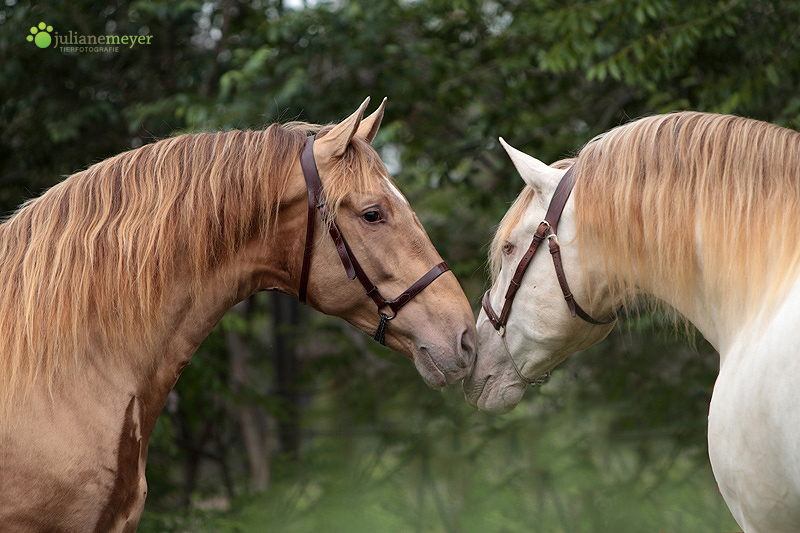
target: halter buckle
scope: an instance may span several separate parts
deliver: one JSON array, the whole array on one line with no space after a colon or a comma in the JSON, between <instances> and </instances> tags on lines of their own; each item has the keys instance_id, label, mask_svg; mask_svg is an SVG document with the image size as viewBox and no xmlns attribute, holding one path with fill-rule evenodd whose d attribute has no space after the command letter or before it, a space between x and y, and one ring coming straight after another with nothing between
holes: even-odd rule
<instances>
[{"instance_id":1,"label":"halter buckle","mask_svg":"<svg viewBox=\"0 0 800 533\"><path fill-rule=\"evenodd\" d=\"M560 247L562 245L559 241L556 233L551 232L547 235L546 239L551 242L553 242Z\"/></svg>"}]
</instances>

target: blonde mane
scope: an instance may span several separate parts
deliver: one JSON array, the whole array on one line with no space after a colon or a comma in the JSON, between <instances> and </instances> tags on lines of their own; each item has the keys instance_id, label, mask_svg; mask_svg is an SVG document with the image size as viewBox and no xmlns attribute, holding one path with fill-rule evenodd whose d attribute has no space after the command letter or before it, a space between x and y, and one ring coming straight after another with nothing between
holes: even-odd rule
<instances>
[{"instance_id":1,"label":"blonde mane","mask_svg":"<svg viewBox=\"0 0 800 533\"><path fill-rule=\"evenodd\" d=\"M15 403L41 378L50 388L61 371L81 366L91 345L112 357L129 338L148 342L161 325L158 312L170 294L170 282L176 275L187 276L194 292L205 275L230 259L249 240L268 237L274 230L279 204L308 135L320 127L303 123L271 126L262 131L235 131L177 136L112 157L75 174L24 205L0 227L0 418L5 419ZM386 186L381 176L389 176L376 152L360 138L355 138L334 169L323 177L323 184L333 215L348 194L363 194Z\"/></svg>"},{"instance_id":2,"label":"blonde mane","mask_svg":"<svg viewBox=\"0 0 800 533\"><path fill-rule=\"evenodd\" d=\"M704 298L715 302L729 323L747 324L766 306L771 311L797 276L800 266L800 225L797 220L800 209L800 133L771 124L739 117L693 112L682 112L645 118L620 126L593 140L582 149L576 161L576 182L573 194L576 207L577 242L585 261L602 261L614 296L624 303L644 288L666 299L655 303L692 309L696 302L698 286L705 287ZM519 220L533 193L526 188L504 218L493 246L493 257L499 257L498 237L511 231L503 225Z\"/></svg>"}]
</instances>

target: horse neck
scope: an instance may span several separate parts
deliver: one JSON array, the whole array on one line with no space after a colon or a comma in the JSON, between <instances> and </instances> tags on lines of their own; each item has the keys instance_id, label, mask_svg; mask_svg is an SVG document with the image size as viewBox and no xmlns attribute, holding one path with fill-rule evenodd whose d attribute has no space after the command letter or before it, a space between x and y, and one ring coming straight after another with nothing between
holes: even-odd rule
<instances>
[{"instance_id":1,"label":"horse neck","mask_svg":"<svg viewBox=\"0 0 800 533\"><path fill-rule=\"evenodd\" d=\"M201 343L211 332L223 315L235 305L260 290L273 290L296 295L306 226L306 192L301 178L293 178L280 203L274 231L268 238L258 237L248 243L228 260L210 272L192 288L189 282L176 278L171 285L172 289L165 299L160 329L144 356L139 361L139 368L132 371L138 382L137 393L144 399L153 422L163 406L169 392Z\"/></svg>"},{"instance_id":2,"label":"horse neck","mask_svg":"<svg viewBox=\"0 0 800 533\"><path fill-rule=\"evenodd\" d=\"M705 276L703 271L702 246L698 236L696 248L698 269L696 273L692 299L680 299L676 297L676 292L672 291L659 280L653 279L651 273L638 273L639 280L637 284L642 295L660 302L668 308L677 313L697 329L703 336L718 352L722 352L725 348L735 337L739 324L729 324L724 317L728 316L722 312L722 303L704 283Z\"/></svg>"},{"instance_id":3,"label":"horse neck","mask_svg":"<svg viewBox=\"0 0 800 533\"><path fill-rule=\"evenodd\" d=\"M0 489L14 501L26 498L38 502L59 500L66 487L73 487L69 501L58 507L60 513L41 517L40 524L47 530L47 520L67 521L82 530L119 530L110 517L113 513L135 524L143 508L146 485L144 474L148 442L158 416L173 385L199 345L227 310L259 289L269 288L293 292L303 256L292 258L292 252L301 254L306 217L305 190L299 185L288 189L280 205L276 229L268 239L256 238L195 283L177 273L165 280L164 299L147 340L142 340L142 327L132 325L125 341L108 346L97 333L103 326L87 319L85 357L73 368L61 367L58 381L48 390L42 382L26 393L25 401L13 409L11 418L0 423L0 454L8 461L0 461ZM90 488L75 485L75 472L95 472ZM0 522L10 509L0 503Z\"/></svg>"}]
</instances>

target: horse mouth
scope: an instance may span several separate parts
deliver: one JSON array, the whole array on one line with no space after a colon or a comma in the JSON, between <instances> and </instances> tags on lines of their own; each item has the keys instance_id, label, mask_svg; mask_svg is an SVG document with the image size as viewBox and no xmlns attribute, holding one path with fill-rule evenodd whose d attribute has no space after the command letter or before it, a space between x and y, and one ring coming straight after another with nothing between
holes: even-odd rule
<instances>
[{"instance_id":1,"label":"horse mouth","mask_svg":"<svg viewBox=\"0 0 800 533\"><path fill-rule=\"evenodd\" d=\"M427 347L420 347L413 357L414 364L424 381L431 387L437 389L442 389L448 386L463 380L467 375L469 368L459 368L454 371L449 371L444 368L430 352Z\"/></svg>"},{"instance_id":2,"label":"horse mouth","mask_svg":"<svg viewBox=\"0 0 800 533\"><path fill-rule=\"evenodd\" d=\"M474 408L479 408L479 400L483 394L487 381L492 376L488 376L486 379L480 380L475 380L472 375L463 381L462 385L466 402Z\"/></svg>"},{"instance_id":3,"label":"horse mouth","mask_svg":"<svg viewBox=\"0 0 800 533\"><path fill-rule=\"evenodd\" d=\"M474 374L464 379L463 386L466 401L473 407L491 414L505 414L513 410L520 402L527 388L527 383L517 381L502 383L497 377L490 374L480 379L476 379Z\"/></svg>"}]
</instances>

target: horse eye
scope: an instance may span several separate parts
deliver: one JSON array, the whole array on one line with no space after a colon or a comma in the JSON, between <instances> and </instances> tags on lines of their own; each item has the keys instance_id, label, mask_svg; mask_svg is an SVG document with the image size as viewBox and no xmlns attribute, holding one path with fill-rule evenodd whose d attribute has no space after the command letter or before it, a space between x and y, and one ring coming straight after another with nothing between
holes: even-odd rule
<instances>
[{"instance_id":1,"label":"horse eye","mask_svg":"<svg viewBox=\"0 0 800 533\"><path fill-rule=\"evenodd\" d=\"M508 242L507 242L503 245L502 250L502 252L507 255L511 253L514 249L514 245Z\"/></svg>"},{"instance_id":2,"label":"horse eye","mask_svg":"<svg viewBox=\"0 0 800 533\"><path fill-rule=\"evenodd\" d=\"M379 221L381 220L381 216L379 212L372 210L374 211L369 211L363 214L362 217L364 220L370 223L374 223Z\"/></svg>"}]
</instances>

